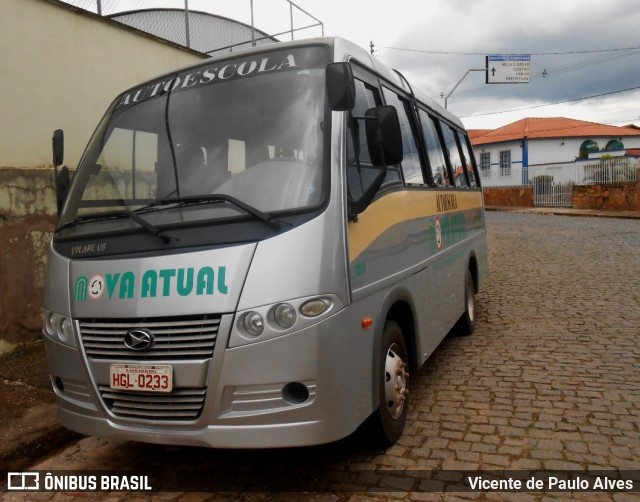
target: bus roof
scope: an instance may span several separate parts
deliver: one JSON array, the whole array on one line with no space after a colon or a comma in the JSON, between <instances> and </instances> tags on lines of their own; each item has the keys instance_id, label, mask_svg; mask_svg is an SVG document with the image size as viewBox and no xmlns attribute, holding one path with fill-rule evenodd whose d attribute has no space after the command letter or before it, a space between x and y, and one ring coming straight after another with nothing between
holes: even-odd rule
<instances>
[{"instance_id":1,"label":"bus roof","mask_svg":"<svg viewBox=\"0 0 640 502\"><path fill-rule=\"evenodd\" d=\"M254 47L211 57L198 62L183 66L144 82L139 83L121 94L124 94L147 83L153 82L163 77L220 61L249 56L256 56L277 50L310 46L329 46L333 51L333 61L345 61L354 60L396 86L413 95L417 101L421 102L444 118L464 129L462 122L454 115L428 96L421 90L409 84L407 80L398 71L391 68L374 57L361 47L341 37L319 37L294 41L269 43Z\"/></svg>"}]
</instances>

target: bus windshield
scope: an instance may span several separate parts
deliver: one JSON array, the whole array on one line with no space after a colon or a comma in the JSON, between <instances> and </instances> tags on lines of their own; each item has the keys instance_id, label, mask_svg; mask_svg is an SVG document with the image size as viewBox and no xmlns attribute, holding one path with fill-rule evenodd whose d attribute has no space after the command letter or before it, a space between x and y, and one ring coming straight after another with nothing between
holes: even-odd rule
<instances>
[{"instance_id":1,"label":"bus windshield","mask_svg":"<svg viewBox=\"0 0 640 502\"><path fill-rule=\"evenodd\" d=\"M278 212L318 207L327 191L323 155L324 135L328 133L325 114L324 69L327 62L324 51L316 46L290 51L280 50L255 56L210 63L174 74L123 94L112 105L94 134L79 166L60 221L61 226L88 216L124 211L154 211L153 220L157 225L176 218L172 211L180 211L180 222L216 218L217 213L228 217L230 208L221 211L213 204L209 211L191 210L187 204L158 204L158 201L187 200L211 194L232 197L263 213Z\"/></svg>"}]
</instances>

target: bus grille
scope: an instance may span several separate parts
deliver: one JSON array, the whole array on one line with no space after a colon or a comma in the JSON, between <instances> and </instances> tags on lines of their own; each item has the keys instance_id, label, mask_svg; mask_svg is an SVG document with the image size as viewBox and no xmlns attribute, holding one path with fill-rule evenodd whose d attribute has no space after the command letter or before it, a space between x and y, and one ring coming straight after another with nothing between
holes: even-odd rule
<instances>
[{"instance_id":1,"label":"bus grille","mask_svg":"<svg viewBox=\"0 0 640 502\"><path fill-rule=\"evenodd\" d=\"M126 320L98 319L82 320L78 322L81 340L88 358L96 359L116 358L120 360L162 360L208 358L212 357L220 322L220 316L201 316L184 318L157 318ZM145 329L151 333L154 341L148 349L135 351L127 347L124 343L124 339L127 332L134 329Z\"/></svg>"},{"instance_id":2,"label":"bus grille","mask_svg":"<svg viewBox=\"0 0 640 502\"><path fill-rule=\"evenodd\" d=\"M207 388L195 389L177 389L167 394L154 394L116 390L100 385L99 390L100 394L108 409L116 416L127 418L135 418L151 420L195 420L200 416L204 403Z\"/></svg>"}]
</instances>

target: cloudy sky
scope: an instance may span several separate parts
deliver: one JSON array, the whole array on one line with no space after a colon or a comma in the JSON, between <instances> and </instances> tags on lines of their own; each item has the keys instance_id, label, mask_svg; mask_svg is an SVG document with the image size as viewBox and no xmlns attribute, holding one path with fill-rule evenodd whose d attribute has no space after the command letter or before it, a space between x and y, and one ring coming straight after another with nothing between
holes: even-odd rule
<instances>
[{"instance_id":1,"label":"cloudy sky","mask_svg":"<svg viewBox=\"0 0 640 502\"><path fill-rule=\"evenodd\" d=\"M566 117L613 125L640 124L640 2L636 0L294 0L297 5L323 22L325 36L342 36L368 49L370 42L374 43L376 57L405 74L412 83L441 103L468 69L485 68L485 56L500 54L531 54L531 78L528 84L485 84L485 72L470 72L448 100L448 108L462 119L468 128L495 128L526 117ZM290 29L289 4L284 0L253 0L255 26L272 34ZM191 9L211 12L250 23L250 0L187 0ZM120 2L137 9L164 2L173 7L184 6L184 0L102 0L103 3ZM294 27L301 27L316 23L314 19L294 10ZM315 27L296 34L296 39L321 35L320 27ZM288 34L279 38L288 41Z\"/></svg>"}]
</instances>

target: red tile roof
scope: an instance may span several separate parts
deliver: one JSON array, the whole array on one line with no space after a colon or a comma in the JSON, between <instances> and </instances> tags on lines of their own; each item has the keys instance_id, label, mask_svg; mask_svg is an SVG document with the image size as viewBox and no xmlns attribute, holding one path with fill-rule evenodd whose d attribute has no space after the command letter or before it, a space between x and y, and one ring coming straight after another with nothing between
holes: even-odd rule
<instances>
[{"instance_id":1,"label":"red tile roof","mask_svg":"<svg viewBox=\"0 0 640 502\"><path fill-rule=\"evenodd\" d=\"M526 118L494 130L490 130L480 134L470 134L472 145L479 145L526 139L568 138L617 137L640 136L640 132L637 128L613 126L559 117L557 118ZM481 133L481 130L474 130Z\"/></svg>"},{"instance_id":2,"label":"red tile roof","mask_svg":"<svg viewBox=\"0 0 640 502\"><path fill-rule=\"evenodd\" d=\"M485 134L492 131L489 129L469 129L468 132L470 139L472 140L477 137Z\"/></svg>"}]
</instances>

